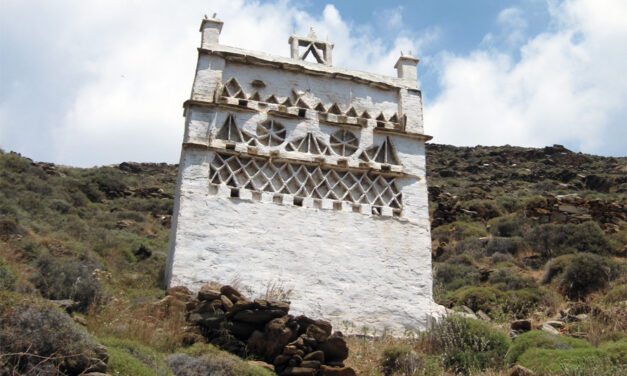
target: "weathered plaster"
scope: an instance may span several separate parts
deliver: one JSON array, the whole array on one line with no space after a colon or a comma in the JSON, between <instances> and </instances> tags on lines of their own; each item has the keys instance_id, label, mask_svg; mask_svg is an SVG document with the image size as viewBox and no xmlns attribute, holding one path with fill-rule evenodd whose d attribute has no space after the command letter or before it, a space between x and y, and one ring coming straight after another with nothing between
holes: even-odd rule
<instances>
[{"instance_id":1,"label":"weathered plaster","mask_svg":"<svg viewBox=\"0 0 627 376\"><path fill-rule=\"evenodd\" d=\"M217 44L221 26L205 19L203 41L190 101L186 102L185 132L180 164L166 276L169 285L185 285L196 291L207 281L229 282L238 277L257 294L262 294L271 283L279 281L293 290L292 311L327 319L337 326L350 321L358 331L362 326L399 333L407 329L424 329L429 317L438 316L442 310L432 302L431 249L425 169L425 155L421 96L416 87L414 58L404 57L397 78L353 71L228 47ZM373 198L317 198L314 193L277 191L281 188L258 188L267 180L251 178L257 173L253 167L244 174L223 166L220 183L215 183L216 153L243 162L253 160L277 166L287 163L357 176L391 179L402 198L402 208L378 204ZM288 144L309 136L329 151L333 133L343 129L355 138L354 153L347 155L326 152L291 150ZM277 125L281 139L273 144L264 143L259 126L270 121ZM388 146L391 160L372 160ZM256 187L238 186L247 179L256 181ZM362 111L367 111L373 118L363 118ZM284 176L280 180L284 184L292 177ZM279 103L268 102L273 94ZM333 113L332 106L338 106L340 113ZM329 182L315 181L311 187ZM384 123L373 117L381 115Z\"/></svg>"}]
</instances>

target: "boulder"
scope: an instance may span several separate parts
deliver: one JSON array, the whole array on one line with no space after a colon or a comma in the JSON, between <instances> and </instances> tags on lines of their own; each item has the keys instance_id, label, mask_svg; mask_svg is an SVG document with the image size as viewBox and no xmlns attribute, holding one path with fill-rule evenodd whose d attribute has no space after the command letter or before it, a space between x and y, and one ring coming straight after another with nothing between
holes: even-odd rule
<instances>
[{"instance_id":1,"label":"boulder","mask_svg":"<svg viewBox=\"0 0 627 376\"><path fill-rule=\"evenodd\" d=\"M323 343L319 345L320 349L324 352L325 359L329 362L336 361L341 361L345 360L348 356L349 352L345 339L341 337L335 335L330 337Z\"/></svg>"},{"instance_id":2,"label":"boulder","mask_svg":"<svg viewBox=\"0 0 627 376\"><path fill-rule=\"evenodd\" d=\"M236 313L233 317L234 320L250 323L257 324L262 324L266 323L275 318L279 317L284 316L284 312L279 310L248 310L248 309Z\"/></svg>"},{"instance_id":3,"label":"boulder","mask_svg":"<svg viewBox=\"0 0 627 376\"><path fill-rule=\"evenodd\" d=\"M192 300L193 296L193 295L187 287L181 286L170 287L166 292L166 296L173 296L178 299L186 302Z\"/></svg>"},{"instance_id":4,"label":"boulder","mask_svg":"<svg viewBox=\"0 0 627 376\"><path fill-rule=\"evenodd\" d=\"M290 376L315 376L317 371L317 370L312 368L296 367L287 367L281 374L281 375Z\"/></svg>"},{"instance_id":5,"label":"boulder","mask_svg":"<svg viewBox=\"0 0 627 376\"><path fill-rule=\"evenodd\" d=\"M230 312L233 308L234 304L233 303L227 296L223 295L221 295L220 298L221 301L223 306L227 312Z\"/></svg>"},{"instance_id":6,"label":"boulder","mask_svg":"<svg viewBox=\"0 0 627 376\"><path fill-rule=\"evenodd\" d=\"M559 331L552 326L545 323L541 325L540 330L547 332L551 334L558 335L560 334Z\"/></svg>"},{"instance_id":7,"label":"boulder","mask_svg":"<svg viewBox=\"0 0 627 376\"><path fill-rule=\"evenodd\" d=\"M331 333L331 331L330 327L328 328L322 328L319 326L315 324L310 324L306 331L306 335L310 337L315 339L318 342L323 342L327 340ZM329 330L324 330L327 329Z\"/></svg>"},{"instance_id":8,"label":"boulder","mask_svg":"<svg viewBox=\"0 0 627 376\"><path fill-rule=\"evenodd\" d=\"M510 369L508 375L509 376L535 376L534 372L524 367L519 365L516 365Z\"/></svg>"},{"instance_id":9,"label":"boulder","mask_svg":"<svg viewBox=\"0 0 627 376\"><path fill-rule=\"evenodd\" d=\"M273 364L276 366L279 366L287 363L291 358L291 355L281 354L274 358Z\"/></svg>"},{"instance_id":10,"label":"boulder","mask_svg":"<svg viewBox=\"0 0 627 376\"><path fill-rule=\"evenodd\" d=\"M306 361L317 361L321 363L325 363L325 356L323 351L319 350L317 350L305 355L303 359Z\"/></svg>"},{"instance_id":11,"label":"boulder","mask_svg":"<svg viewBox=\"0 0 627 376\"><path fill-rule=\"evenodd\" d=\"M546 324L551 326L557 329L564 328L565 324L563 321L555 320L550 321L546 322Z\"/></svg>"},{"instance_id":12,"label":"boulder","mask_svg":"<svg viewBox=\"0 0 627 376\"><path fill-rule=\"evenodd\" d=\"M321 362L316 360L306 360L308 361L303 360L300 365L301 367L317 369L320 368L321 364Z\"/></svg>"},{"instance_id":13,"label":"boulder","mask_svg":"<svg viewBox=\"0 0 627 376\"><path fill-rule=\"evenodd\" d=\"M320 375L323 376L355 376L357 375L355 371L350 367L332 367L324 365L322 365L320 369L321 371Z\"/></svg>"},{"instance_id":14,"label":"boulder","mask_svg":"<svg viewBox=\"0 0 627 376\"><path fill-rule=\"evenodd\" d=\"M485 313L481 310L480 310L476 312L476 315L480 320L485 321L491 321L491 318Z\"/></svg>"},{"instance_id":15,"label":"boulder","mask_svg":"<svg viewBox=\"0 0 627 376\"><path fill-rule=\"evenodd\" d=\"M233 287L229 285L225 285L220 288L220 293L225 296L229 298L232 302L234 302L240 299L245 298L240 292Z\"/></svg>"},{"instance_id":16,"label":"boulder","mask_svg":"<svg viewBox=\"0 0 627 376\"><path fill-rule=\"evenodd\" d=\"M220 289L223 286L216 282L210 282L204 285L203 285L198 293L198 300L213 300L220 299Z\"/></svg>"}]
</instances>

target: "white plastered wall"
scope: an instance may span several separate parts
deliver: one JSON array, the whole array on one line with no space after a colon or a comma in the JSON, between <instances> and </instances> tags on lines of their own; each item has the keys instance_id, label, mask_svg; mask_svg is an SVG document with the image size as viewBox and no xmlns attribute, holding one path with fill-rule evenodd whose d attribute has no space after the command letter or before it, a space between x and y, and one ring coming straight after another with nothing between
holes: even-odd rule
<instances>
[{"instance_id":1,"label":"white plastered wall","mask_svg":"<svg viewBox=\"0 0 627 376\"><path fill-rule=\"evenodd\" d=\"M228 283L237 277L256 294L262 295L270 284L278 282L291 290L292 312L330 320L339 329L349 322L357 332L363 326L378 330L388 329L394 333L425 328L428 318L439 315L440 309L432 302L431 247L425 169L424 141L397 135L381 134L374 131L375 123L371 121L362 129L350 129L359 139L359 150L347 159L357 165L357 156L370 146L380 144L389 137L405 174L396 181L402 192L403 208L401 217L382 216L336 208L324 199L321 208L295 206L288 198L278 204L271 193L263 193L260 200L252 201L248 195L233 199L227 186L213 187L209 180L209 167L216 150L199 146L212 146L217 132L231 113L240 129L254 135L258 123L270 118L279 121L286 129L286 143L309 132L326 141L338 126L319 123L315 116L299 119L277 118L264 112L244 112L217 107L191 106L187 110L184 144L197 146L182 149L166 277L170 286L184 285L196 291L209 280ZM406 90L384 90L354 83L242 64L231 64L218 57L201 54L191 99L212 101L217 86L234 76L248 95L258 90L263 99L271 94L283 98L297 94L310 101L320 100L327 106L337 102L344 111L351 105L358 111L383 112L388 116L403 112L416 130L422 131L422 111L419 93ZM282 156L297 159L299 153L284 151L285 144L277 147L258 147L263 151L278 151ZM265 88L252 88L253 80L263 80ZM325 161L335 162L338 156L325 156Z\"/></svg>"}]
</instances>

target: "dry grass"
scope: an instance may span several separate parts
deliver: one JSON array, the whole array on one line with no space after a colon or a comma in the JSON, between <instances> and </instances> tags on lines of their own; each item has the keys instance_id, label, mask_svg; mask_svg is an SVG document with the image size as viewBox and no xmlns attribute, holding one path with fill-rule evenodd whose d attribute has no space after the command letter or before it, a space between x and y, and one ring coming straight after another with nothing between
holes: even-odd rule
<instances>
[{"instance_id":1,"label":"dry grass","mask_svg":"<svg viewBox=\"0 0 627 376\"><path fill-rule=\"evenodd\" d=\"M112 299L107 304L92 306L86 317L88 331L98 337L112 337L133 340L161 351L172 351L181 346L186 325L185 316L185 311L173 306L158 306L154 304L146 304L134 305L125 299Z\"/></svg>"}]
</instances>

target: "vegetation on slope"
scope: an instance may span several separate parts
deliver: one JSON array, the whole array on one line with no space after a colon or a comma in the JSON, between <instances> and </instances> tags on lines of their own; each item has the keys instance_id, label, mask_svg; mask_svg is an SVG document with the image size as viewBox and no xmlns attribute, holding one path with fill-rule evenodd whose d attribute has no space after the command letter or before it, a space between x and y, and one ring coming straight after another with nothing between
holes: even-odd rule
<instances>
[{"instance_id":1,"label":"vegetation on slope","mask_svg":"<svg viewBox=\"0 0 627 376\"><path fill-rule=\"evenodd\" d=\"M467 315L469 310L491 321L487 324L466 319L450 319L427 334L406 339L358 337L350 338L351 354L348 363L364 375L408 375L452 373L497 374L516 361L541 373L573 375L580 369L616 374L624 371L627 280L625 271L627 243L627 159L599 157L574 153L558 146L541 149L506 147L459 148L442 145L427 145L427 161L433 243L434 289L437 302ZM180 333L186 318L156 310L153 303L164 295L162 284L176 173L173 165L124 163L115 166L81 169L34 162L13 153L0 152L0 288L2 295L1 334L29 327L19 319L36 318L44 326L55 320L64 323L69 316L50 305L49 300L71 299L71 322L59 326L69 333L37 371L69 373L61 360L79 350L92 354L82 360L96 364L95 344L100 343L109 349L108 372L115 374L169 374L216 366L246 369L246 365L214 348L198 353L185 352L186 338ZM574 318L559 329L562 342L570 344L570 336L578 336L585 346L547 347L525 339L529 333L520 335L509 346L509 322L515 319L529 319L535 327L554 317ZM0 370L28 374L36 348L13 349L4 341L0 343ZM556 368L554 359L562 359L566 367Z\"/></svg>"}]
</instances>

